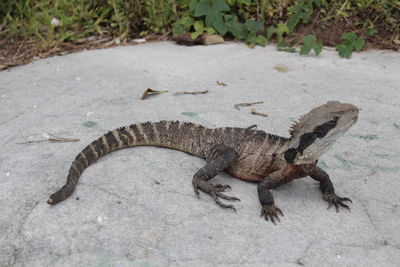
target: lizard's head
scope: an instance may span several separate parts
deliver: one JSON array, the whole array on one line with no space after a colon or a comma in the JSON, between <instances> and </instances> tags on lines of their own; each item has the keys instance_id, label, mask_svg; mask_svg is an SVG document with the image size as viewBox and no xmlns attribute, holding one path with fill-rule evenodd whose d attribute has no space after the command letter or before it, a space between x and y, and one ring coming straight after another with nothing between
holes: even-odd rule
<instances>
[{"instance_id":1,"label":"lizard's head","mask_svg":"<svg viewBox=\"0 0 400 267\"><path fill-rule=\"evenodd\" d=\"M283 151L285 160L289 163L296 164L300 164L313 163L332 146L337 139L353 125L357 122L359 109L353 105L339 102L337 101L330 101L325 104L313 109L307 114L302 116L297 123L294 124L290 130L291 138L289 142L289 148Z\"/></svg>"}]
</instances>

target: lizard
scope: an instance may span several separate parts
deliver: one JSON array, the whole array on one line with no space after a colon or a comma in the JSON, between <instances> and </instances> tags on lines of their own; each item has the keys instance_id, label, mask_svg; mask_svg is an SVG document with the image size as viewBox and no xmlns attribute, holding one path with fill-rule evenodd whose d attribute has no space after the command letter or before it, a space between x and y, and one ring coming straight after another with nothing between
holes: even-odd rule
<instances>
[{"instance_id":1,"label":"lizard","mask_svg":"<svg viewBox=\"0 0 400 267\"><path fill-rule=\"evenodd\" d=\"M333 184L326 172L317 165L318 160L334 143L345 132L358 121L359 108L353 105L336 101L328 101L327 103L314 108L308 113L302 116L290 127L290 137L283 137L250 128L225 127L221 128L208 128L190 122L170 121L148 122L133 124L115 129L103 135L88 145L77 155L70 168L66 183L63 187L49 197L48 204L55 204L66 199L74 192L81 174L87 167L106 154L119 149L136 146L158 146L178 150L205 159L207 163L194 174L192 181L195 194L198 198L201 191L209 195L219 206L236 211L234 206L225 203L220 200L239 201L236 197L226 195L225 190L230 189L230 185L214 184L209 181L218 174L224 171L236 178L247 181L256 182L262 217L276 224L283 212L275 203L273 196L270 190L282 184L308 176L319 182L320 188L324 200L328 202L328 208L334 205L338 213L340 206L350 210L349 206L345 202L353 202L348 198L338 196L335 192Z\"/></svg>"}]
</instances>

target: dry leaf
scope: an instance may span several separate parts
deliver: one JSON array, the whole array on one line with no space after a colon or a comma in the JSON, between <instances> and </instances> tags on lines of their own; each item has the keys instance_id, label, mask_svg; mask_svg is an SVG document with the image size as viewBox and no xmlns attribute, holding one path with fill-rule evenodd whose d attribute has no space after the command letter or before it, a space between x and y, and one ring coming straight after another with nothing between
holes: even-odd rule
<instances>
[{"instance_id":1,"label":"dry leaf","mask_svg":"<svg viewBox=\"0 0 400 267\"><path fill-rule=\"evenodd\" d=\"M278 72L282 72L285 73L289 71L289 69L286 65L282 64L278 64L274 66L274 69L278 71Z\"/></svg>"},{"instance_id":2,"label":"dry leaf","mask_svg":"<svg viewBox=\"0 0 400 267\"><path fill-rule=\"evenodd\" d=\"M143 100L147 98L148 96L153 95L164 93L169 91L167 90L156 90L149 88L146 90L145 90L141 98L141 100Z\"/></svg>"},{"instance_id":3,"label":"dry leaf","mask_svg":"<svg viewBox=\"0 0 400 267\"><path fill-rule=\"evenodd\" d=\"M304 263L303 259L299 258L300 259L297 259L296 263L299 265L303 266L304 264Z\"/></svg>"},{"instance_id":4,"label":"dry leaf","mask_svg":"<svg viewBox=\"0 0 400 267\"><path fill-rule=\"evenodd\" d=\"M251 110L251 114L255 115L259 115L264 117L268 117L268 114L263 113L259 112L254 108Z\"/></svg>"},{"instance_id":5,"label":"dry leaf","mask_svg":"<svg viewBox=\"0 0 400 267\"><path fill-rule=\"evenodd\" d=\"M260 101L258 102L243 103L239 103L234 105L235 109L241 110L240 109L239 107L248 106L249 106L257 104L263 104L263 101Z\"/></svg>"},{"instance_id":6,"label":"dry leaf","mask_svg":"<svg viewBox=\"0 0 400 267\"><path fill-rule=\"evenodd\" d=\"M222 86L227 86L227 84L223 82L217 81L216 80L217 85Z\"/></svg>"},{"instance_id":7,"label":"dry leaf","mask_svg":"<svg viewBox=\"0 0 400 267\"><path fill-rule=\"evenodd\" d=\"M175 92L174 95L178 95L191 94L191 95L204 94L209 92L209 90L205 90L203 91L189 91L191 92L185 91L179 92Z\"/></svg>"}]
</instances>

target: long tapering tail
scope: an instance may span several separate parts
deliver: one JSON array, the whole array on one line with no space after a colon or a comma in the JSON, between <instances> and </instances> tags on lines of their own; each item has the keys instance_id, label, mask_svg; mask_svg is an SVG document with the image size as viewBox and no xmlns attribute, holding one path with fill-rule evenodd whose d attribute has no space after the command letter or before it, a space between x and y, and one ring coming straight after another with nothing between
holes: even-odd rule
<instances>
[{"instance_id":1,"label":"long tapering tail","mask_svg":"<svg viewBox=\"0 0 400 267\"><path fill-rule=\"evenodd\" d=\"M105 134L84 148L76 157L70 168L66 183L63 187L49 197L47 203L51 204L55 204L68 198L74 191L81 175L86 168L102 156L116 150L128 147L137 146L158 146L165 147L182 151L198 156L202 157L202 142L208 134L208 129L202 126L191 123L174 121L161 121L153 123L149 122L134 124L116 129Z\"/></svg>"}]
</instances>

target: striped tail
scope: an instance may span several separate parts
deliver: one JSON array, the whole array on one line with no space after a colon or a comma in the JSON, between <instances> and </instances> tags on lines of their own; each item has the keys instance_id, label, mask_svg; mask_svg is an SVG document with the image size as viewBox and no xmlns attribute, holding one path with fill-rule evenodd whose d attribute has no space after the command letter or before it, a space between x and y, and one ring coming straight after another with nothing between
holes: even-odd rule
<instances>
[{"instance_id":1,"label":"striped tail","mask_svg":"<svg viewBox=\"0 0 400 267\"><path fill-rule=\"evenodd\" d=\"M107 133L91 143L78 154L70 168L66 183L62 188L50 196L47 203L51 204L55 204L68 198L74 191L81 175L86 168L102 156L116 150L128 147L137 146L161 146L186 152L197 156L202 157L203 142L208 134L210 130L202 126L191 123L172 121L163 121L153 123L149 122L134 124L116 129Z\"/></svg>"}]
</instances>

